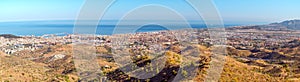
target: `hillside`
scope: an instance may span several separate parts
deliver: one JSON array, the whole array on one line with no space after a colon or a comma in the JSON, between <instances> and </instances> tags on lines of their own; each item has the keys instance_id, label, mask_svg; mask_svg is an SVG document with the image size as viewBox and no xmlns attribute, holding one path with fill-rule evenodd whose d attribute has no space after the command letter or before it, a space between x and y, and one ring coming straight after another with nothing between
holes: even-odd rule
<instances>
[{"instance_id":1,"label":"hillside","mask_svg":"<svg viewBox=\"0 0 300 82\"><path fill-rule=\"evenodd\" d=\"M75 81L79 78L76 74L74 64L72 61L72 45L59 45L54 47L51 47L51 51L43 54L37 54L48 50L48 48L44 49L38 50L33 54L30 52L23 52L22 55L17 57L13 56L7 56L1 55L1 69L2 73L0 80L3 81L18 81L22 80L31 81L45 81L43 80L52 81ZM239 58L234 58L233 54L234 55L240 57L248 57L252 52L245 50L239 50L232 48L234 49L228 49L230 52L226 62L224 66L223 72L220 79L221 82L226 82L230 81L237 82L247 82L251 81L255 82L270 81L283 81L287 80L282 77L274 76L274 74L280 74L282 69L272 67L276 65L274 65L264 61L254 60L256 61L243 61ZM119 70L119 67L116 66L110 58L109 55L99 55L98 61L100 66L108 66L112 68L102 68L106 73L109 79L113 80L126 81L133 81L138 79L136 79L128 76ZM174 78L173 70L178 70L179 68L178 64L174 61L177 59L168 59L167 65L170 65L163 69L164 72L159 73L159 75L150 79L155 80L163 80L170 79ZM198 71L197 75L195 79L197 81L202 82L206 72L205 71L210 64L206 63L210 61L208 48L204 46L199 46L199 48L202 52L200 53L207 54L199 57L203 64ZM108 53L106 47L98 47L98 53ZM144 64L144 62L148 62L148 58L141 60L137 62L138 66ZM176 54L172 52L166 53L176 58ZM31 61L27 60L23 60L30 58L38 57ZM33 56L28 56L28 54L32 54ZM63 55L65 57L59 57ZM163 76L164 78L160 78Z\"/></svg>"},{"instance_id":2,"label":"hillside","mask_svg":"<svg viewBox=\"0 0 300 82\"><path fill-rule=\"evenodd\" d=\"M286 42L284 46L273 46L266 48L253 48L253 46L249 47L243 48L238 47L228 46L227 50L228 54L227 60L224 66L223 72L220 79L221 82L247 82L251 81L255 82L278 81L299 81L300 74L299 67L300 63L297 61L300 59L299 54L300 44L300 40L294 40ZM74 82L78 80L78 77L72 56L72 45L68 44L69 45L57 45L49 47L45 47L34 51L22 51L14 54L19 54L17 55L8 56L2 53L0 56L1 62L1 68L0 81L11 81L11 82L24 80L27 81L69 81ZM168 57L166 64L166 67L162 69L162 72L157 71L157 68L141 69L137 69L137 71L143 71L154 72L158 73L158 76L155 76L149 80L162 81L169 81L173 79L178 72L180 62L184 62L193 60L199 60L200 64L190 64L192 65L199 66L200 69L196 71L198 75L194 79L197 81L202 82L205 76L206 71L209 66L210 58L210 46L193 45L184 49L188 53L180 53L180 49L179 45L173 45L166 49L170 49L164 54ZM109 80L118 81L148 81L146 80L140 80L129 76L124 73L120 69L128 67L130 65L118 66L112 57L112 53L109 46L96 46L97 51L98 63L102 67L98 69L102 69ZM146 54L141 56L132 57L132 59L137 66L147 66L150 62L151 56ZM188 57L183 54L188 54L193 52L192 48L197 48L201 51L200 57ZM181 72L183 74L191 74L193 73Z\"/></svg>"},{"instance_id":3,"label":"hillside","mask_svg":"<svg viewBox=\"0 0 300 82\"><path fill-rule=\"evenodd\" d=\"M74 81L77 79L75 78L71 78L70 76L66 75L51 71L53 68L48 67L47 64L35 62L28 60L22 59L18 57L12 56L8 56L2 53L1 52L0 59L0 67L1 71L0 76L0 81L9 82L25 82L23 81L32 82L51 81L55 81L66 82Z\"/></svg>"},{"instance_id":4,"label":"hillside","mask_svg":"<svg viewBox=\"0 0 300 82\"><path fill-rule=\"evenodd\" d=\"M31 61L23 60L16 57L10 56L8 57L0 56L0 67L1 71L0 76L0 81L8 81L12 82L23 81L50 81L55 79L55 74L48 73L46 72L50 69L46 67L45 68L45 64L36 63Z\"/></svg>"},{"instance_id":5,"label":"hillside","mask_svg":"<svg viewBox=\"0 0 300 82\"><path fill-rule=\"evenodd\" d=\"M275 26L282 27L293 30L300 30L300 20L286 20L288 21L284 21L279 23L273 23L269 25Z\"/></svg>"},{"instance_id":6,"label":"hillside","mask_svg":"<svg viewBox=\"0 0 300 82\"><path fill-rule=\"evenodd\" d=\"M300 30L300 20L289 20L281 22L277 23L273 23L264 25L260 25L244 26L239 26L232 28L225 28L229 30L240 29L254 29L259 30L274 31L279 31L294 30Z\"/></svg>"},{"instance_id":7,"label":"hillside","mask_svg":"<svg viewBox=\"0 0 300 82\"><path fill-rule=\"evenodd\" d=\"M224 67L221 79L219 80L222 82L276 82L285 81L278 77L273 77L267 74L264 74L256 70L260 67L248 65L244 63L239 62L235 59L230 57L227 57L227 61Z\"/></svg>"},{"instance_id":8,"label":"hillside","mask_svg":"<svg viewBox=\"0 0 300 82\"><path fill-rule=\"evenodd\" d=\"M11 34L0 34L0 37L9 38L22 38L20 36L16 36Z\"/></svg>"}]
</instances>

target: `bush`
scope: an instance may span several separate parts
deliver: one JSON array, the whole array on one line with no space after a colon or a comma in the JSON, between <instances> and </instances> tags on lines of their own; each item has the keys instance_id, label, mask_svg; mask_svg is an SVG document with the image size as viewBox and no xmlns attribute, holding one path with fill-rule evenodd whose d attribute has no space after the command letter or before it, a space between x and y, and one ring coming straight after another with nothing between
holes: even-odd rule
<instances>
[{"instance_id":1,"label":"bush","mask_svg":"<svg viewBox=\"0 0 300 82\"><path fill-rule=\"evenodd\" d=\"M182 59L181 55L178 54L174 52L169 51L168 50L165 54L167 58L167 65L171 65L172 66L176 65L180 65Z\"/></svg>"}]
</instances>

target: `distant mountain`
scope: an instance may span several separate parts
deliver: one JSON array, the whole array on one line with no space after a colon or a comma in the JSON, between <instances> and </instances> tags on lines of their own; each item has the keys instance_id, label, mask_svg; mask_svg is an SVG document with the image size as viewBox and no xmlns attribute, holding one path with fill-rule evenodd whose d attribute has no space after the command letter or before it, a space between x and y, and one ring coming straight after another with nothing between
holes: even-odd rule
<instances>
[{"instance_id":1,"label":"distant mountain","mask_svg":"<svg viewBox=\"0 0 300 82\"><path fill-rule=\"evenodd\" d=\"M300 20L289 20L285 21L277 23L273 23L265 25L259 25L247 26L235 27L230 29L252 29L263 30L267 30L271 31L270 30L274 31L275 29L275 31L278 30L300 30Z\"/></svg>"},{"instance_id":2,"label":"distant mountain","mask_svg":"<svg viewBox=\"0 0 300 82\"><path fill-rule=\"evenodd\" d=\"M300 20L286 20L288 21L284 21L279 23L274 23L268 24L272 26L282 27L292 30L300 30Z\"/></svg>"},{"instance_id":3,"label":"distant mountain","mask_svg":"<svg viewBox=\"0 0 300 82\"><path fill-rule=\"evenodd\" d=\"M0 37L9 38L20 38L22 37L10 34L0 34Z\"/></svg>"}]
</instances>

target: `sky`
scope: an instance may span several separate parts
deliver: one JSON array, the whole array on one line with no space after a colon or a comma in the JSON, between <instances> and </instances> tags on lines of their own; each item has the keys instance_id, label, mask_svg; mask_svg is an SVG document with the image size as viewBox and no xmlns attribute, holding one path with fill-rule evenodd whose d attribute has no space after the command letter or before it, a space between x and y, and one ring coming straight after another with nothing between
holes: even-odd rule
<instances>
[{"instance_id":1,"label":"sky","mask_svg":"<svg viewBox=\"0 0 300 82\"><path fill-rule=\"evenodd\" d=\"M299 6L300 0L213 0L214 3L221 17L225 23L236 24L260 24L265 23L278 22L286 20L296 19L300 19L300 9L299 11L300 5ZM0 21L12 21L35 20L72 20L76 19L81 8L84 4L85 0L0 0ZM192 7L183 0L135 0L137 1L131 0L117 0L107 11L103 18L107 20L115 20L119 19L129 12L141 6L151 4L157 4L162 5L171 9L179 13L188 20L202 20L200 16L195 12ZM145 11L145 16L149 16L160 11L154 12L150 12ZM153 9L154 11L158 9Z\"/></svg>"}]
</instances>

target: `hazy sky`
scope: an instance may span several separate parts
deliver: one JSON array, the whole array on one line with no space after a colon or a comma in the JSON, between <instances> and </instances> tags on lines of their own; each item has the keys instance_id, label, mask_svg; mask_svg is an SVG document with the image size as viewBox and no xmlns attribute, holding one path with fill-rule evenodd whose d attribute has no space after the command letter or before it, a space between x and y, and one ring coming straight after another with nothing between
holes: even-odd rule
<instances>
[{"instance_id":1,"label":"hazy sky","mask_svg":"<svg viewBox=\"0 0 300 82\"><path fill-rule=\"evenodd\" d=\"M237 23L254 24L276 22L291 19L300 19L300 0L213 0L221 16L226 23ZM81 7L84 3L84 0L0 0L0 21L9 21L32 20L71 20L75 19ZM201 19L192 8L191 6L184 2L184 0L125 0L118 0L107 12L104 18L107 19L117 19L123 16L127 12L137 7L148 4L155 4L153 3L164 5L175 10L183 15L186 19L191 20L201 20Z\"/></svg>"}]
</instances>

